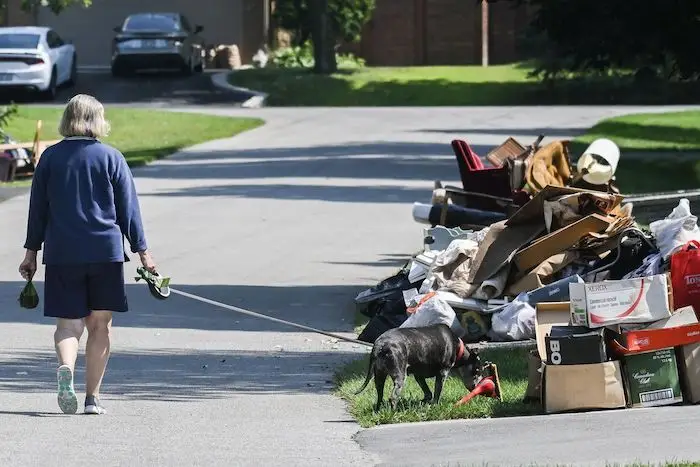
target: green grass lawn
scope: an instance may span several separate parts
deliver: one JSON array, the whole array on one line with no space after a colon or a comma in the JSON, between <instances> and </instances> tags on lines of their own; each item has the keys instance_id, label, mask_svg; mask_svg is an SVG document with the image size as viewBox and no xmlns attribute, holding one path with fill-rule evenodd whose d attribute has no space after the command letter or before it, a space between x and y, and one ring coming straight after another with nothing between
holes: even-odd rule
<instances>
[{"instance_id":1,"label":"green grass lawn","mask_svg":"<svg viewBox=\"0 0 700 467\"><path fill-rule=\"evenodd\" d=\"M360 396L352 394L362 385L367 371L368 357L352 363L340 371L336 377L337 394L348 402L350 412L363 427L384 424L469 418L484 418L534 414L540 412L538 404L526 404L522 402L527 386L527 350L523 349L481 351L482 359L497 363L503 396L503 402L480 396L473 399L467 404L455 408L454 404L469 392L458 377L452 376L448 379L444 387L440 403L436 405L420 403L423 393L412 376L408 377L396 411L392 411L386 402L393 386L390 378L387 379L384 395L385 405L381 411L375 413L373 409L376 401L376 393L373 380ZM433 390L434 382L429 380L428 384Z\"/></svg>"},{"instance_id":2,"label":"green grass lawn","mask_svg":"<svg viewBox=\"0 0 700 467\"><path fill-rule=\"evenodd\" d=\"M230 74L229 81L234 85L269 93L267 105L272 106L427 106L500 105L606 104L634 103L639 104L684 103L700 97L700 85L696 83L664 85L662 89L634 86L628 82L604 80L570 80L551 86L545 86L527 76L530 68L522 63L487 67L473 66L378 67L341 70L330 76L318 76L305 69L254 69L237 71Z\"/></svg>"},{"instance_id":3,"label":"green grass lawn","mask_svg":"<svg viewBox=\"0 0 700 467\"><path fill-rule=\"evenodd\" d=\"M234 136L241 132L255 128L263 124L263 120L251 118L235 118L163 111L120 108L106 108L106 116L112 127L111 134L103 141L121 150L130 166L138 166L169 155L183 148L210 140ZM37 120L43 120L41 139L46 140L60 139L57 132L57 128L62 112L61 108L37 107L22 107L4 130L18 141L27 142L33 140Z\"/></svg>"},{"instance_id":4,"label":"green grass lawn","mask_svg":"<svg viewBox=\"0 0 700 467\"><path fill-rule=\"evenodd\" d=\"M695 189L700 187L700 110L668 113L627 115L603 120L573 142L572 151L577 156L583 152L588 144L597 138L608 138L617 143L621 150L621 157L616 175L621 190L625 193L638 193L687 189ZM643 158L635 157L635 153L646 153Z\"/></svg>"}]
</instances>

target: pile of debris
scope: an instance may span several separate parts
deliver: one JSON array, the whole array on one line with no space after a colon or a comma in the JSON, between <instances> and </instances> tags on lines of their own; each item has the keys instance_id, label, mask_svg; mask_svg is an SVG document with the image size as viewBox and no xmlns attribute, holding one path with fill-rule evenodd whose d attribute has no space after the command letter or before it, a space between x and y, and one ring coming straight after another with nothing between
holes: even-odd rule
<instances>
[{"instance_id":1,"label":"pile of debris","mask_svg":"<svg viewBox=\"0 0 700 467\"><path fill-rule=\"evenodd\" d=\"M614 176L620 156L618 145L607 139L595 140L572 165L569 141L554 141L541 147L542 137L526 148L511 137L485 157L492 165L487 168L464 140L452 140L462 183L462 188L435 183L431 204L414 203L413 218L424 225L424 245L397 274L360 293L355 300L358 310L371 319L358 338L370 343L388 329L445 323L466 343L518 341L533 344L529 396L542 400L548 412L585 408L609 408L630 405L660 405L682 401L675 347L682 375L688 375L689 400L700 401L700 329L694 309L700 314L700 231L687 199L682 199L672 213L643 229L635 220L631 203L624 204ZM577 395L576 386L587 395Z\"/></svg>"}]
</instances>

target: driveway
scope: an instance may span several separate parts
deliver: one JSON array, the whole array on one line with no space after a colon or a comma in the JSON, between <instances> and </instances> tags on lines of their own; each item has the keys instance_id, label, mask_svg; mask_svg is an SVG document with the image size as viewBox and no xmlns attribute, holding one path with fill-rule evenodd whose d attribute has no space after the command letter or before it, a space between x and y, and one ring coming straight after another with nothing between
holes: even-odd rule
<instances>
[{"instance_id":1,"label":"driveway","mask_svg":"<svg viewBox=\"0 0 700 467\"><path fill-rule=\"evenodd\" d=\"M60 89L55 103L64 103L74 95L80 93L93 95L105 104L134 105L156 107L163 107L189 105L224 105L228 108L237 105L250 96L243 93L236 93L222 90L214 86L211 81L211 75L221 70L206 70L204 73L186 76L168 72L158 73L141 73L132 77L120 78L112 77L109 71L79 72L77 84L73 87ZM27 103L46 104L50 103L39 102L37 98L28 93L0 95L0 100L5 102L12 99Z\"/></svg>"},{"instance_id":2,"label":"driveway","mask_svg":"<svg viewBox=\"0 0 700 467\"><path fill-rule=\"evenodd\" d=\"M570 137L604 117L644 108L525 108L271 109L250 110L203 106L170 109L233 115L259 115L269 123L232 139L206 143L134 171L150 244L162 270L173 277L175 287L213 299L351 336L354 294L388 275L421 246L421 227L411 219L411 202L429 200L433 179L454 182L458 175L448 141L463 136L481 153L511 135L528 143L540 132L555 138ZM366 348L216 309L175 295L163 303L150 298L145 287L129 281L128 292L133 312L116 318L112 361L104 385L104 400L110 413L104 417L68 417L56 414L51 322L42 318L39 311L20 311L15 302L21 286L16 273L26 222L27 196L19 196L0 204L0 319L4 331L0 346L0 390L4 404L0 414L0 464L18 466L48 465L61 458L60 465L89 466L97 459L104 466L356 465L417 463L427 465L455 460L475 447L483 463L515 458L534 437L524 427L556 423L554 416L514 426L512 421L457 422L460 429L439 429L439 444L432 424L362 431L357 444L352 437L360 430L346 412L344 403L330 393L334 370L365 352ZM632 437L643 430L627 412L608 417L603 425L592 424L588 416L572 417L565 430L573 453L590 448L591 430L605 430L623 439ZM699 428L692 408L686 408L687 420L679 431L656 433L675 447ZM535 449L524 449L519 463L542 460L563 440L543 437ZM639 458L648 458L660 443L649 443L638 451ZM659 422L672 420L668 411L648 412ZM629 451L614 451L609 460L627 460ZM488 445L473 428L477 424L490 440ZM404 450L420 441L421 450ZM84 373L78 372L79 391Z\"/></svg>"}]
</instances>

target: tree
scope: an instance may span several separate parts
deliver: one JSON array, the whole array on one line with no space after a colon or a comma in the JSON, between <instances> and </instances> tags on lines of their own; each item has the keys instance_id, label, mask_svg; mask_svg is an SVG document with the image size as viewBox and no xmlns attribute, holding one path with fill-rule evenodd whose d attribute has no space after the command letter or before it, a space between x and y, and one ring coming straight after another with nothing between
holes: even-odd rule
<instances>
[{"instance_id":1,"label":"tree","mask_svg":"<svg viewBox=\"0 0 700 467\"><path fill-rule=\"evenodd\" d=\"M47 7L55 14L59 14L68 7L74 4L78 4L87 7L91 6L93 0L22 0L22 8L26 11L35 11L40 7ZM2 0L3 5L7 3L7 0Z\"/></svg>"},{"instance_id":2,"label":"tree","mask_svg":"<svg viewBox=\"0 0 700 467\"><path fill-rule=\"evenodd\" d=\"M700 75L700 57L691 38L700 37L700 0L646 0L642 3L628 0L509 0L518 3L526 2L536 7L537 12L532 24L533 30L546 38L549 44L542 63L537 72L546 77L554 77L563 73L605 73L619 69L644 70L674 78L692 78Z\"/></svg>"},{"instance_id":3,"label":"tree","mask_svg":"<svg viewBox=\"0 0 700 467\"><path fill-rule=\"evenodd\" d=\"M335 52L339 44L343 42L350 43L358 41L361 37L362 30L371 17L375 7L375 0L276 0L274 20L283 28L293 33L295 46L301 46L309 40L313 43L315 61L314 72L325 74L333 73L337 68Z\"/></svg>"}]
</instances>

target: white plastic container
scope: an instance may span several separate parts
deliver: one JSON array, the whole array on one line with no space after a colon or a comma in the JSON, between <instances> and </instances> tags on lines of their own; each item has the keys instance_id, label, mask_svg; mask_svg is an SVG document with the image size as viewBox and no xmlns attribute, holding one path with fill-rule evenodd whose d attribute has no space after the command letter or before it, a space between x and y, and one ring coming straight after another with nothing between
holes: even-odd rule
<instances>
[{"instance_id":1,"label":"white plastic container","mask_svg":"<svg viewBox=\"0 0 700 467\"><path fill-rule=\"evenodd\" d=\"M617 168L620 157L620 151L618 146L611 140L604 138L600 138L592 142L584 152L577 162L577 169L580 173L586 171L588 172L582 178L587 182L596 185L601 185L610 181L614 175Z\"/></svg>"}]
</instances>

